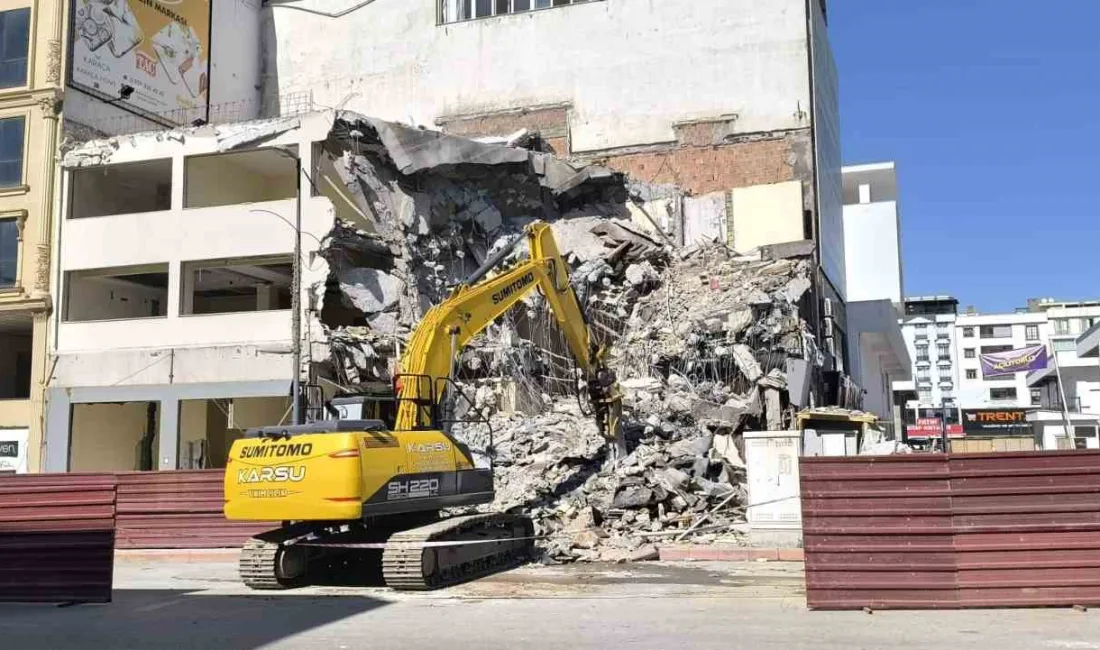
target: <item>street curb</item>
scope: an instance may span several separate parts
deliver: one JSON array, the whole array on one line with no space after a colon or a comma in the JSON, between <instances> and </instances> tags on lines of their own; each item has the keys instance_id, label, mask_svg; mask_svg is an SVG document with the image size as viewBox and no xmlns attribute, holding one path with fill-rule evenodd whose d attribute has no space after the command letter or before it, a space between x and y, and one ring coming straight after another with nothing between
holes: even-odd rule
<instances>
[{"instance_id":1,"label":"street curb","mask_svg":"<svg viewBox=\"0 0 1100 650\"><path fill-rule=\"evenodd\" d=\"M188 563L219 562L237 562L240 554L240 548L218 548L214 549L115 549L115 562L128 562L166 561Z\"/></svg>"},{"instance_id":2,"label":"street curb","mask_svg":"<svg viewBox=\"0 0 1100 650\"><path fill-rule=\"evenodd\" d=\"M800 548L763 548L724 546L684 545L659 546L659 559L663 561L725 561L730 562L763 561L804 562L804 550Z\"/></svg>"}]
</instances>

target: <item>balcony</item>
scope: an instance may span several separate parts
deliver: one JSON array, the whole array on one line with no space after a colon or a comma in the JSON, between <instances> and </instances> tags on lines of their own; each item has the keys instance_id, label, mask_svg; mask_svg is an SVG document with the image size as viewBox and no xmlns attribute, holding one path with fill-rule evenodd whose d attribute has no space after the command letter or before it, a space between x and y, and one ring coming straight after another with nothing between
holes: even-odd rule
<instances>
[{"instance_id":1,"label":"balcony","mask_svg":"<svg viewBox=\"0 0 1100 650\"><path fill-rule=\"evenodd\" d=\"M942 357L937 360L937 366L941 368L950 368L952 365L952 360L948 357Z\"/></svg>"},{"instance_id":2,"label":"balcony","mask_svg":"<svg viewBox=\"0 0 1100 650\"><path fill-rule=\"evenodd\" d=\"M946 340L951 339L949 330L945 329L938 329L936 333L936 338L939 339Z\"/></svg>"}]
</instances>

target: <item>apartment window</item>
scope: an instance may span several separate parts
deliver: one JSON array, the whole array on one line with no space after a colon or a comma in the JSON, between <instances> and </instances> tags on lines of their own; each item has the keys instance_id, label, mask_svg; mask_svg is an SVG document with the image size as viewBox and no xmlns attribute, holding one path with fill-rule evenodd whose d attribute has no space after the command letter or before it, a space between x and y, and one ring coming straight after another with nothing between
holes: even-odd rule
<instances>
[{"instance_id":1,"label":"apartment window","mask_svg":"<svg viewBox=\"0 0 1100 650\"><path fill-rule=\"evenodd\" d=\"M993 354L1002 352L1006 352L1012 350L1012 345L993 345L989 346L981 346L980 353L984 355L989 354Z\"/></svg>"},{"instance_id":2,"label":"apartment window","mask_svg":"<svg viewBox=\"0 0 1100 650\"><path fill-rule=\"evenodd\" d=\"M1025 337L1027 341L1039 341L1039 329L1037 325L1029 325L1025 327Z\"/></svg>"},{"instance_id":3,"label":"apartment window","mask_svg":"<svg viewBox=\"0 0 1100 650\"><path fill-rule=\"evenodd\" d=\"M8 88L25 86L27 82L29 28L30 8L23 8L0 12L0 88Z\"/></svg>"},{"instance_id":4,"label":"apartment window","mask_svg":"<svg viewBox=\"0 0 1100 650\"><path fill-rule=\"evenodd\" d=\"M1097 433L1096 427L1090 426L1074 426L1074 449L1084 449L1088 448L1088 440L1096 437Z\"/></svg>"},{"instance_id":5,"label":"apartment window","mask_svg":"<svg viewBox=\"0 0 1100 650\"><path fill-rule=\"evenodd\" d=\"M974 327L963 327L963 334L964 338L974 338Z\"/></svg>"},{"instance_id":6,"label":"apartment window","mask_svg":"<svg viewBox=\"0 0 1100 650\"><path fill-rule=\"evenodd\" d=\"M918 350L918 353L916 357L917 362L930 362L930 357L927 351L927 348L923 348L925 349Z\"/></svg>"},{"instance_id":7,"label":"apartment window","mask_svg":"<svg viewBox=\"0 0 1100 650\"><path fill-rule=\"evenodd\" d=\"M968 359L972 359L976 358L976 350L973 348L964 348L964 358Z\"/></svg>"},{"instance_id":8,"label":"apartment window","mask_svg":"<svg viewBox=\"0 0 1100 650\"><path fill-rule=\"evenodd\" d=\"M13 187L21 185L23 181L24 135L25 117L19 116L0 119L0 187Z\"/></svg>"},{"instance_id":9,"label":"apartment window","mask_svg":"<svg viewBox=\"0 0 1100 650\"><path fill-rule=\"evenodd\" d=\"M1042 397L1042 393L1041 389L1034 388L1030 390L1031 405L1036 406L1041 405Z\"/></svg>"},{"instance_id":10,"label":"apartment window","mask_svg":"<svg viewBox=\"0 0 1100 650\"><path fill-rule=\"evenodd\" d=\"M1053 340L1053 348L1055 352L1063 352L1076 351L1076 342L1072 339Z\"/></svg>"},{"instance_id":11,"label":"apartment window","mask_svg":"<svg viewBox=\"0 0 1100 650\"><path fill-rule=\"evenodd\" d=\"M971 380L977 379L977 370L973 369L967 369L965 372L966 379Z\"/></svg>"},{"instance_id":12,"label":"apartment window","mask_svg":"<svg viewBox=\"0 0 1100 650\"><path fill-rule=\"evenodd\" d=\"M1069 319L1059 318L1052 321L1054 329L1054 334L1070 334L1070 328Z\"/></svg>"},{"instance_id":13,"label":"apartment window","mask_svg":"<svg viewBox=\"0 0 1100 650\"><path fill-rule=\"evenodd\" d=\"M70 178L72 183L70 218L74 219L92 217L165 211L171 208L172 159L156 159L130 163L80 168L73 171ZM231 176L225 176L235 180L225 185L236 185L237 179Z\"/></svg>"},{"instance_id":14,"label":"apartment window","mask_svg":"<svg viewBox=\"0 0 1100 650\"><path fill-rule=\"evenodd\" d=\"M181 314L192 315L281 310L291 309L292 257L276 257L272 258L252 258L184 263L182 270Z\"/></svg>"},{"instance_id":15,"label":"apartment window","mask_svg":"<svg viewBox=\"0 0 1100 650\"><path fill-rule=\"evenodd\" d=\"M291 199L296 196L297 151L295 147L285 153L277 148L263 148L253 150L188 157L185 162L184 208L200 208ZM233 183L226 183L225 178L233 178Z\"/></svg>"},{"instance_id":16,"label":"apartment window","mask_svg":"<svg viewBox=\"0 0 1100 650\"><path fill-rule=\"evenodd\" d=\"M13 218L0 220L0 288L15 287L18 275L19 241L19 229L17 220Z\"/></svg>"},{"instance_id":17,"label":"apartment window","mask_svg":"<svg viewBox=\"0 0 1100 650\"><path fill-rule=\"evenodd\" d=\"M1015 400L1017 396L1017 391L1015 387L1006 387L1002 388L990 388L990 400L994 401Z\"/></svg>"},{"instance_id":18,"label":"apartment window","mask_svg":"<svg viewBox=\"0 0 1100 650\"><path fill-rule=\"evenodd\" d=\"M66 272L65 299L62 317L65 322L132 319L165 317L167 313L168 283L168 264L74 271Z\"/></svg>"},{"instance_id":19,"label":"apartment window","mask_svg":"<svg viewBox=\"0 0 1100 650\"><path fill-rule=\"evenodd\" d=\"M575 4L583 4L594 0L440 0L440 11L442 22L449 23L480 18L484 18Z\"/></svg>"},{"instance_id":20,"label":"apartment window","mask_svg":"<svg viewBox=\"0 0 1100 650\"><path fill-rule=\"evenodd\" d=\"M930 390L919 390L918 393L918 399L920 403L931 403L932 399L932 394Z\"/></svg>"},{"instance_id":21,"label":"apartment window","mask_svg":"<svg viewBox=\"0 0 1100 650\"><path fill-rule=\"evenodd\" d=\"M979 330L980 337L985 338L1011 338L1012 334L1012 325L991 325L989 326L981 326Z\"/></svg>"},{"instance_id":22,"label":"apartment window","mask_svg":"<svg viewBox=\"0 0 1100 650\"><path fill-rule=\"evenodd\" d=\"M939 357L943 358L947 358L950 356L948 343L937 343L937 353Z\"/></svg>"}]
</instances>

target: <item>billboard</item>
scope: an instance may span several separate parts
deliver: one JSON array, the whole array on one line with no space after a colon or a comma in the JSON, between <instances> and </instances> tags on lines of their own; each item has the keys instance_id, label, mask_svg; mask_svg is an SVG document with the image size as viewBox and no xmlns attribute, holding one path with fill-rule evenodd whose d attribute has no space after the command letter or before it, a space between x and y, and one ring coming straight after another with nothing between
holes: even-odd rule
<instances>
[{"instance_id":1,"label":"billboard","mask_svg":"<svg viewBox=\"0 0 1100 650\"><path fill-rule=\"evenodd\" d=\"M207 116L209 91L211 0L73 0L69 77L69 85L137 113L179 123ZM129 97L123 97L121 91L126 85L134 88ZM167 114L177 112L175 117Z\"/></svg>"},{"instance_id":2,"label":"billboard","mask_svg":"<svg viewBox=\"0 0 1100 650\"><path fill-rule=\"evenodd\" d=\"M1024 348L980 355L980 359L983 377L988 377L1013 374L1019 372L1026 372L1047 368L1046 346L1041 344Z\"/></svg>"},{"instance_id":3,"label":"billboard","mask_svg":"<svg viewBox=\"0 0 1100 650\"><path fill-rule=\"evenodd\" d=\"M972 434L1031 434L1031 426L1026 420L1027 411L1023 409L1014 409L1010 408L1000 409L963 409L963 427L967 433Z\"/></svg>"}]
</instances>

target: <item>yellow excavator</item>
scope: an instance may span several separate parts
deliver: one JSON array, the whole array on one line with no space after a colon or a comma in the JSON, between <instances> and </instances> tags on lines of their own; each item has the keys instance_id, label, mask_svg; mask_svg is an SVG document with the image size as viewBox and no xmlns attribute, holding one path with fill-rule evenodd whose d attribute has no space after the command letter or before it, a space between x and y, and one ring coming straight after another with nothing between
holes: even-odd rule
<instances>
[{"instance_id":1,"label":"yellow excavator","mask_svg":"<svg viewBox=\"0 0 1100 650\"><path fill-rule=\"evenodd\" d=\"M450 434L457 388L452 380L455 361L462 346L537 288L541 289L583 374L583 386L602 435L611 443L610 457L620 457L626 453L621 424L621 398L616 376L606 364L607 348L595 343L549 225L537 221L525 228L530 257L507 268L498 269L520 240L496 253L423 318L412 334L395 377L390 404L376 398L334 398L326 408L335 418L301 425L261 427L250 431L230 449L225 480L224 515L234 521L282 521L282 527L252 537L242 550L239 569L244 584L256 589L284 589L313 583L339 559L355 553L381 560L381 575L391 588L420 590L444 587L523 563L533 550L533 522L524 515L492 513L440 518L440 509L492 503L494 492L492 467L477 467L472 449Z\"/></svg>"}]
</instances>

